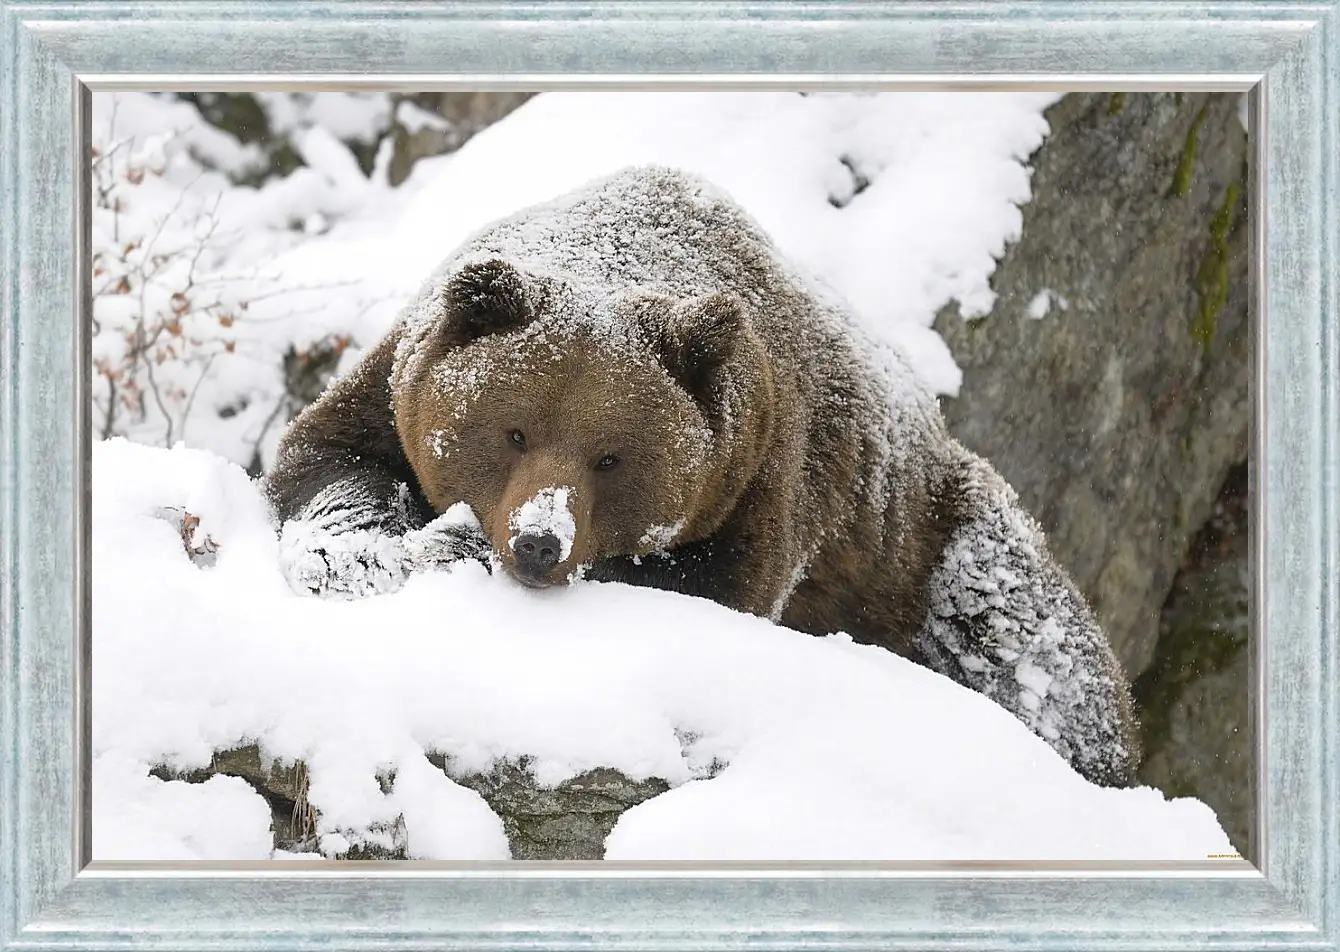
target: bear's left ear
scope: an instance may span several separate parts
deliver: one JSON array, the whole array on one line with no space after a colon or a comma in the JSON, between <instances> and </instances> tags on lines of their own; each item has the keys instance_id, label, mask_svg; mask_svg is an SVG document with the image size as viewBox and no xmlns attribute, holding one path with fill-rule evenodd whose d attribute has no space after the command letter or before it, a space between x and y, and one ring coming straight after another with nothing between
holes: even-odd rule
<instances>
[{"instance_id":1,"label":"bear's left ear","mask_svg":"<svg viewBox=\"0 0 1340 952\"><path fill-rule=\"evenodd\" d=\"M447 326L464 343L492 334L522 327L534 318L534 309L526 277L512 265L499 258L464 266L449 281L446 288L448 313Z\"/></svg>"},{"instance_id":2,"label":"bear's left ear","mask_svg":"<svg viewBox=\"0 0 1340 952\"><path fill-rule=\"evenodd\" d=\"M728 293L712 293L677 302L665 313L660 327L651 329L665 369L693 395L703 396L714 372L731 361L743 336L746 320L743 303L736 295Z\"/></svg>"}]
</instances>

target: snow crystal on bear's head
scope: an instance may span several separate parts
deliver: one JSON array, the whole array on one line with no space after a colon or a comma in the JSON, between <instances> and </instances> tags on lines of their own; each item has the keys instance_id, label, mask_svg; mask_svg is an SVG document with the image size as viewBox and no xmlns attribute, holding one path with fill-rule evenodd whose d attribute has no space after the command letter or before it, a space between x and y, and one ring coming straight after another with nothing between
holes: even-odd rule
<instances>
[{"instance_id":1,"label":"snow crystal on bear's head","mask_svg":"<svg viewBox=\"0 0 1340 952\"><path fill-rule=\"evenodd\" d=\"M437 459L446 459L450 454L451 448L457 441L458 437L456 431L443 428L438 428L430 432L426 441L429 449Z\"/></svg>"},{"instance_id":2,"label":"snow crystal on bear's head","mask_svg":"<svg viewBox=\"0 0 1340 952\"><path fill-rule=\"evenodd\" d=\"M668 548L685 526L685 521L682 517L674 523L650 526L639 540L639 547L651 547L656 551L662 551Z\"/></svg>"},{"instance_id":3,"label":"snow crystal on bear's head","mask_svg":"<svg viewBox=\"0 0 1340 952\"><path fill-rule=\"evenodd\" d=\"M576 533L576 522L569 506L569 487L549 487L543 489L509 514L508 522L511 534L507 544L514 550L518 539L524 535L538 535L551 534L558 539L560 547L559 562L566 560L571 553Z\"/></svg>"}]
</instances>

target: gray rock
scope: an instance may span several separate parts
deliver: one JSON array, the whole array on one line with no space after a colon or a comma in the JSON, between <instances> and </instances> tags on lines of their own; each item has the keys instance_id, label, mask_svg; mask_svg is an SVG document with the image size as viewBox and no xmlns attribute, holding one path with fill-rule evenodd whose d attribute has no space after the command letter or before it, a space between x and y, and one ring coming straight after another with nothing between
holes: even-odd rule
<instances>
[{"instance_id":1,"label":"gray rock","mask_svg":"<svg viewBox=\"0 0 1340 952\"><path fill-rule=\"evenodd\" d=\"M393 97L393 102L408 99L443 122L411 129L393 119L369 140L353 139L344 141L365 174L371 174L383 139L392 139L392 155L387 177L393 186L401 184L419 159L455 151L470 138L532 97L532 92L502 91L415 92ZM305 163L291 138L277 133L263 103L250 93L207 92L199 93L182 92L174 96L192 104L207 123L235 137L240 143L257 145L263 154L258 165L235 176L240 184L258 185L270 178L287 176ZM305 97L312 94L292 94Z\"/></svg>"},{"instance_id":2,"label":"gray rock","mask_svg":"<svg viewBox=\"0 0 1340 952\"><path fill-rule=\"evenodd\" d=\"M169 764L160 764L151 769L151 774L164 780L176 780L200 784L217 775L238 777L253 787L270 805L276 847L293 852L316 852L316 816L307 799L307 777L305 765L301 763L284 763L263 758L256 744L215 752L208 766L201 769L181 770Z\"/></svg>"},{"instance_id":3,"label":"gray rock","mask_svg":"<svg viewBox=\"0 0 1340 952\"><path fill-rule=\"evenodd\" d=\"M991 281L999 297L990 315L966 322L951 305L935 321L965 376L959 397L942 401L949 427L961 441L993 462L1045 528L1053 552L1089 599L1130 676L1145 670L1154 654L1160 611L1191 538L1207 518L1229 467L1246 458L1249 363L1246 280L1246 135L1237 116L1238 94L1069 94L1046 111L1052 132L1033 156L1033 198L1023 209L1023 239L1007 249ZM1050 308L1042 318L1029 317L1030 307L1044 290L1050 292Z\"/></svg>"},{"instance_id":4,"label":"gray rock","mask_svg":"<svg viewBox=\"0 0 1340 952\"><path fill-rule=\"evenodd\" d=\"M293 144L288 138L274 134L269 117L259 100L249 93L207 92L202 93L180 92L174 96L195 106L204 121L232 136L242 145L255 145L262 151L262 159L258 165L237 175L238 184L258 185L272 177L285 177L304 164Z\"/></svg>"},{"instance_id":5,"label":"gray rock","mask_svg":"<svg viewBox=\"0 0 1340 952\"><path fill-rule=\"evenodd\" d=\"M526 762L498 764L488 775L452 775L457 782L478 792L503 822L514 860L603 860L605 840L624 811L669 789L668 783L656 777L636 782L616 770L599 767L550 788L538 786ZM452 773L440 757L433 761Z\"/></svg>"},{"instance_id":6,"label":"gray rock","mask_svg":"<svg viewBox=\"0 0 1340 952\"><path fill-rule=\"evenodd\" d=\"M1234 468L1215 506L1215 514L1196 538L1163 612L1158 647L1153 663L1133 687L1142 722L1145 759L1139 771L1139 779L1171 796L1196 796L1214 809L1236 849L1255 862L1255 752L1250 705L1249 596L1250 578L1246 466Z\"/></svg>"},{"instance_id":7,"label":"gray rock","mask_svg":"<svg viewBox=\"0 0 1340 952\"><path fill-rule=\"evenodd\" d=\"M537 784L527 762L497 764L488 774L455 774L443 756L429 753L428 759L459 783L478 792L502 820L513 859L602 860L605 840L622 812L669 789L669 784L657 778L635 781L609 768L594 769L549 788ZM217 752L208 768L184 771L160 764L151 773L161 779L201 783L218 774L244 779L270 804L276 848L292 852L321 851L316 834L318 812L308 800L306 765L269 761L255 744ZM350 842L347 850L326 855L331 859L406 859L411 857L411 839L401 816L392 823L361 830L338 830ZM395 775L391 772L377 778L385 794L394 789Z\"/></svg>"},{"instance_id":8,"label":"gray rock","mask_svg":"<svg viewBox=\"0 0 1340 952\"><path fill-rule=\"evenodd\" d=\"M414 93L403 97L429 113L441 117L442 123L411 129L396 121L392 131L394 149L388 171L388 180L393 187L401 184L408 176L414 164L421 159L455 151L476 134L507 115L534 95L530 92L473 92L462 91Z\"/></svg>"}]
</instances>

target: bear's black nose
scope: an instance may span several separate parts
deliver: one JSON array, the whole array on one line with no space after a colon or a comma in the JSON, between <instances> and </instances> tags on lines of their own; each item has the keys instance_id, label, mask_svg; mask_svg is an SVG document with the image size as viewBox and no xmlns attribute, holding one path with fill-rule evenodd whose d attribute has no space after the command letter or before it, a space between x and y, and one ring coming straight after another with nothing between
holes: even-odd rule
<instances>
[{"instance_id":1,"label":"bear's black nose","mask_svg":"<svg viewBox=\"0 0 1340 952\"><path fill-rule=\"evenodd\" d=\"M549 533L543 534L523 534L515 540L514 551L518 568L524 573L536 577L546 575L559 561L560 543L556 536Z\"/></svg>"}]
</instances>

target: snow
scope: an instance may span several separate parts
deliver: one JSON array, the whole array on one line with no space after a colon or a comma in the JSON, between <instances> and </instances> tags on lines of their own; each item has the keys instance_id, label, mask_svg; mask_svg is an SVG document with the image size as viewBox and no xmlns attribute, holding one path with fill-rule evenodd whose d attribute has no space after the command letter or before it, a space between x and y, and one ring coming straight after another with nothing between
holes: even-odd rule
<instances>
[{"instance_id":1,"label":"snow","mask_svg":"<svg viewBox=\"0 0 1340 952\"><path fill-rule=\"evenodd\" d=\"M576 522L569 506L570 487L546 487L509 514L508 522L511 533L508 543L513 550L519 538L524 535L540 535L551 534L557 538L560 546L559 563L566 561L571 552L576 533Z\"/></svg>"},{"instance_id":2,"label":"snow","mask_svg":"<svg viewBox=\"0 0 1340 952\"><path fill-rule=\"evenodd\" d=\"M410 134L415 135L426 129L433 129L444 132L448 131L452 128L452 124L442 116L428 111L420 107L410 100L406 99L398 102L395 113L396 122Z\"/></svg>"},{"instance_id":3,"label":"snow","mask_svg":"<svg viewBox=\"0 0 1340 952\"><path fill-rule=\"evenodd\" d=\"M421 161L401 187L388 187L386 141L371 178L363 178L344 141L370 142L390 121L392 102L384 95L260 93L275 131L292 134L309 166L257 188L238 186L208 167L241 172L262 161L258 151L208 127L185 104L148 93L94 93L94 141L107 150L123 140L131 150L167 130L187 130L158 148L167 162L164 174L126 177L128 165L118 164L109 198L122 204L94 211L94 250L107 252L107 288L127 276L126 291L96 296L95 359L116 368L129 365L125 336L142 316L172 318L172 295L190 287L181 333L156 374L162 400L147 399L107 431L165 447L182 438L245 465L256 455L268 466L285 420L283 355L334 342L344 349L340 372L383 335L437 263L484 224L632 164L667 164L704 176L742 203L787 255L849 300L873 338L898 348L936 393L956 394L962 375L931 325L938 310L956 300L965 316L984 315L994 302L988 279L1007 243L1020 237L1022 204L1030 198L1027 158L1048 132L1042 111L1058 97L1051 93L910 93L819 95L711 92L707 93L546 93L536 97L450 155ZM146 279L138 268L158 255L168 258L164 270ZM124 265L110 252L142 240ZM101 374L97 398L108 403Z\"/></svg>"},{"instance_id":4,"label":"snow","mask_svg":"<svg viewBox=\"0 0 1340 952\"><path fill-rule=\"evenodd\" d=\"M374 142L389 125L392 112L392 97L384 93L350 92L300 93L258 92L254 95L264 106L273 134L282 135L313 128L321 128L339 140L348 141Z\"/></svg>"},{"instance_id":5,"label":"snow","mask_svg":"<svg viewBox=\"0 0 1340 952\"><path fill-rule=\"evenodd\" d=\"M261 94L273 127L291 136L308 166L257 188L233 184L265 163L260 152L204 125L189 107L159 94L94 94L95 206L95 427L165 447L185 438L195 449L155 449L116 440L94 444L94 849L97 859L311 858L271 851L268 805L235 777L195 785L150 777L151 767L202 768L215 750L257 742L268 757L307 763L322 849L332 854L403 821L414 857L489 860L508 856L501 823L483 800L427 761L426 752L446 754L455 777L525 755L546 784L600 765L670 782L672 790L625 813L607 843L609 859L1193 859L1233 851L1205 805L1147 790L1101 790L1085 782L1040 738L1075 699L1064 669L1073 636L1009 609L1024 576L941 580L937 604L1040 628L1036 643L967 644L945 626L930 632L941 652L993 689L1018 716L902 658L834 636L820 640L674 594L584 581L543 591L524 590L457 542L478 523L459 507L397 541L363 527L292 523L278 539L256 488L235 464L269 463L285 419L285 353L333 345L343 374L386 332L438 262L490 222L633 164L667 164L702 176L741 203L820 293L844 296L891 378L911 367L934 393L956 394L961 374L931 323L953 301L966 318L989 312L994 261L1018 235L1029 190L1028 157L1048 132L1042 113L1056 94L543 93L450 156L420 161L402 187L387 185L388 142L366 178L345 141L373 142L390 121L393 98L380 94ZM292 587L318 590L340 560L361 568L370 601L299 598ZM564 532L572 513L554 486L518 518ZM200 516L191 540L217 544L212 561L191 562L167 511ZM963 539L949 567L972 575L981 539ZM316 550L302 531L346 529L343 542ZM1045 289L1028 306L1040 318L1064 299ZM667 545L681 526L652 526L646 541ZM168 344L133 358L137 332ZM349 487L330 486L330 521ZM137 380L142 399L114 413ZM449 455L452 434L440 433L433 452ZM396 780L388 794L377 780L393 766ZM424 118L399 105L406 124Z\"/></svg>"},{"instance_id":6,"label":"snow","mask_svg":"<svg viewBox=\"0 0 1340 952\"><path fill-rule=\"evenodd\" d=\"M684 527L685 522L682 518L670 525L652 525L639 540L639 546L651 546L656 551L662 551L668 548Z\"/></svg>"},{"instance_id":7,"label":"snow","mask_svg":"<svg viewBox=\"0 0 1340 952\"><path fill-rule=\"evenodd\" d=\"M1048 289L1043 289L1029 303L1026 310L1027 316L1038 321L1048 314L1054 301L1063 311L1069 309L1069 301L1065 298Z\"/></svg>"},{"instance_id":8,"label":"snow","mask_svg":"<svg viewBox=\"0 0 1340 952\"><path fill-rule=\"evenodd\" d=\"M269 831L271 816L270 807L243 779L218 775L201 784L166 781L148 775L143 763L128 762L114 751L94 757L92 775L96 806L92 830L94 857L122 860L260 860L272 858L273 842Z\"/></svg>"},{"instance_id":9,"label":"snow","mask_svg":"<svg viewBox=\"0 0 1340 952\"><path fill-rule=\"evenodd\" d=\"M432 859L497 859L509 856L500 820L480 797L431 765L424 753L441 752L457 777L527 755L539 782L553 784L596 766L611 766L636 779L661 776L673 789L624 813L606 843L609 859L1198 859L1232 850L1207 806L1147 789L1100 789L1085 782L1021 722L983 697L892 654L842 637L814 638L702 601L659 591L585 581L534 592L471 561L413 576L394 594L350 603L294 596L278 569L278 541L258 489L238 467L204 450L154 448L114 439L93 448L94 858L254 858L269 855L269 807L240 781L222 777L202 785L149 778L150 767L202 768L215 750L256 742L270 759L306 762L321 848L334 852L402 820L411 856ZM218 547L212 568L188 560L178 530L157 514L167 507L188 510ZM396 775L388 794L377 780L391 769Z\"/></svg>"}]
</instances>

